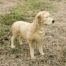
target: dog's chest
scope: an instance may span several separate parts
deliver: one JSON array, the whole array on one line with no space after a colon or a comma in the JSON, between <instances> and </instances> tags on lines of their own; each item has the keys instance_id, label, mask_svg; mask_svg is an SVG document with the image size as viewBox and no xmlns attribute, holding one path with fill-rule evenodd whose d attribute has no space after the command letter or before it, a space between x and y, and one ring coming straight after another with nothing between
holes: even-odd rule
<instances>
[{"instance_id":1,"label":"dog's chest","mask_svg":"<svg viewBox=\"0 0 66 66\"><path fill-rule=\"evenodd\" d=\"M38 30L34 33L33 38L36 40L40 39L39 40L43 37L44 33L45 35L45 30L42 28Z\"/></svg>"},{"instance_id":2,"label":"dog's chest","mask_svg":"<svg viewBox=\"0 0 66 66\"><path fill-rule=\"evenodd\" d=\"M43 28L40 29L36 31L38 32L35 32L39 35L43 35L45 33L45 29Z\"/></svg>"}]
</instances>

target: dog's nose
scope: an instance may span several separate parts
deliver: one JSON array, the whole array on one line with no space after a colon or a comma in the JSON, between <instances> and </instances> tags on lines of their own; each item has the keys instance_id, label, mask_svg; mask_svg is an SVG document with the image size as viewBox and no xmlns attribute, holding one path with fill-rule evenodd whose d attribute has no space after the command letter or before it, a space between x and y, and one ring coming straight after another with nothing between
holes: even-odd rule
<instances>
[{"instance_id":1,"label":"dog's nose","mask_svg":"<svg viewBox=\"0 0 66 66\"><path fill-rule=\"evenodd\" d=\"M54 21L56 20L52 20L52 23L56 22Z\"/></svg>"}]
</instances>

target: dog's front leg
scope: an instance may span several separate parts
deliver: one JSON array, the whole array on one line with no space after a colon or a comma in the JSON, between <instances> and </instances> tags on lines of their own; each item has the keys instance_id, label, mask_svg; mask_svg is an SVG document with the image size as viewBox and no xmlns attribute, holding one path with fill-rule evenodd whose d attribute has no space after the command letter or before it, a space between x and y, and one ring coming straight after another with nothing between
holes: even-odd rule
<instances>
[{"instance_id":1,"label":"dog's front leg","mask_svg":"<svg viewBox=\"0 0 66 66\"><path fill-rule=\"evenodd\" d=\"M43 49L43 45L40 43L39 42L38 48L41 55L44 55Z\"/></svg>"},{"instance_id":2,"label":"dog's front leg","mask_svg":"<svg viewBox=\"0 0 66 66\"><path fill-rule=\"evenodd\" d=\"M35 59L34 52L34 46L33 46L31 41L28 41L30 50L31 59Z\"/></svg>"}]
</instances>

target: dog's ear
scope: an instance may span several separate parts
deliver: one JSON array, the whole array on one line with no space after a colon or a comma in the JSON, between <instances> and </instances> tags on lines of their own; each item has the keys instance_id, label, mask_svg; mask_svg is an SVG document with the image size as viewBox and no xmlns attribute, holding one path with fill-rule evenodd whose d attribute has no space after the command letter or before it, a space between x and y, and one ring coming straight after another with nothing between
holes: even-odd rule
<instances>
[{"instance_id":1,"label":"dog's ear","mask_svg":"<svg viewBox=\"0 0 66 66\"><path fill-rule=\"evenodd\" d=\"M39 24L41 24L41 15L37 15L37 19Z\"/></svg>"}]
</instances>

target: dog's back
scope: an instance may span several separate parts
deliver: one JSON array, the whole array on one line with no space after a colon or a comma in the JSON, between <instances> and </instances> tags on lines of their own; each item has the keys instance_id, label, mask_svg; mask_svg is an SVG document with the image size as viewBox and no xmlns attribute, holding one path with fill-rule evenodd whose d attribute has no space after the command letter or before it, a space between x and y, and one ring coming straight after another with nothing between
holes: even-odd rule
<instances>
[{"instance_id":1,"label":"dog's back","mask_svg":"<svg viewBox=\"0 0 66 66\"><path fill-rule=\"evenodd\" d=\"M25 37L27 34L27 33L30 29L31 23L20 21L18 21L13 24L11 29L12 33L13 34L17 35L17 34L21 35Z\"/></svg>"}]
</instances>

